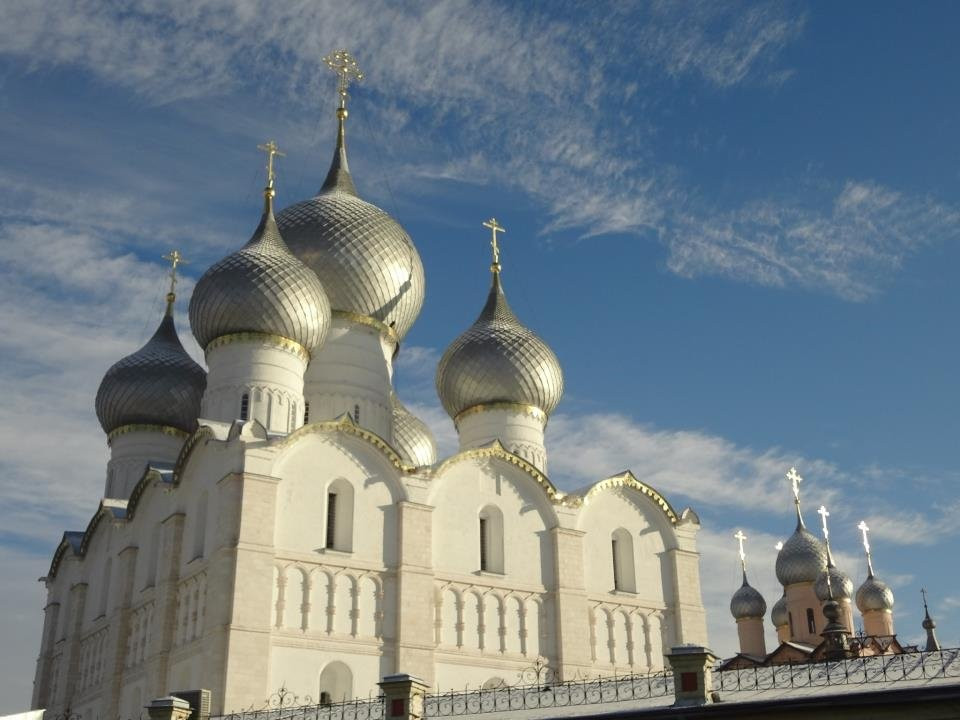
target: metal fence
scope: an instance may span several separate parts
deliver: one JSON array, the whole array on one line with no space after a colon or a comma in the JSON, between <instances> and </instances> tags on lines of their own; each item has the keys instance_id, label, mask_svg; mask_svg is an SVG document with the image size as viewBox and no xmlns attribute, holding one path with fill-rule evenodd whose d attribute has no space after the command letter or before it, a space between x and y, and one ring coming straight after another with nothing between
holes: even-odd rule
<instances>
[{"instance_id":1,"label":"metal fence","mask_svg":"<svg viewBox=\"0 0 960 720\"><path fill-rule=\"evenodd\" d=\"M221 716L213 716L211 720L382 720L385 716L383 696L366 699L358 699L334 703L296 704L269 706L259 709L252 709Z\"/></svg>"},{"instance_id":2,"label":"metal fence","mask_svg":"<svg viewBox=\"0 0 960 720\"><path fill-rule=\"evenodd\" d=\"M826 662L781 665L722 670L713 672L713 688L722 692L757 691L776 689L799 688L928 680L944 678L960 678L960 648L951 648L938 651L909 653L897 655L883 655Z\"/></svg>"},{"instance_id":3,"label":"metal fence","mask_svg":"<svg viewBox=\"0 0 960 720\"><path fill-rule=\"evenodd\" d=\"M579 680L546 684L507 686L469 691L427 694L424 699L424 717L440 717L558 707L564 707L653 698L674 695L673 672L658 672L644 675L635 675Z\"/></svg>"}]
</instances>

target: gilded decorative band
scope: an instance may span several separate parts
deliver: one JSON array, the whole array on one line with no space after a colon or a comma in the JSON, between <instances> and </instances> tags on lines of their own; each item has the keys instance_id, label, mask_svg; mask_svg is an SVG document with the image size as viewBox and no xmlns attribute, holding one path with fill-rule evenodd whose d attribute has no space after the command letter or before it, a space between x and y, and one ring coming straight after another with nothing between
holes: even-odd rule
<instances>
[{"instance_id":1,"label":"gilded decorative band","mask_svg":"<svg viewBox=\"0 0 960 720\"><path fill-rule=\"evenodd\" d=\"M546 413L538 407L533 405L502 401L497 402L483 403L472 406L458 413L453 419L456 426L463 418L477 413L494 410L508 410L525 414L534 418L546 425L548 417Z\"/></svg>"},{"instance_id":2,"label":"gilded decorative band","mask_svg":"<svg viewBox=\"0 0 960 720\"><path fill-rule=\"evenodd\" d=\"M295 354L306 362L310 360L310 353L304 346L288 338L273 334L254 332L238 332L220 336L211 341L205 348L205 354L216 348L239 342L258 342L271 345Z\"/></svg>"},{"instance_id":3,"label":"gilded decorative band","mask_svg":"<svg viewBox=\"0 0 960 720\"><path fill-rule=\"evenodd\" d=\"M366 326L377 330L389 340L395 343L399 344L399 338L394 328L379 320L370 316L343 310L333 310L331 314L334 319L342 319L352 323Z\"/></svg>"},{"instance_id":4,"label":"gilded decorative band","mask_svg":"<svg viewBox=\"0 0 960 720\"><path fill-rule=\"evenodd\" d=\"M118 436L135 432L158 432L167 435L186 439L190 434L175 427L155 424L125 424L111 431L107 436L107 440L108 444Z\"/></svg>"}]
</instances>

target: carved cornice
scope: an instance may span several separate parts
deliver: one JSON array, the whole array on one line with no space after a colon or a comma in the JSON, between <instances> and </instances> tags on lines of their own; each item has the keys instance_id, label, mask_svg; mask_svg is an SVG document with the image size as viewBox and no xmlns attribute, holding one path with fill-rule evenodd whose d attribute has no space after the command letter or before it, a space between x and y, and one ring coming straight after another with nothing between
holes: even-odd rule
<instances>
[{"instance_id":1,"label":"carved cornice","mask_svg":"<svg viewBox=\"0 0 960 720\"><path fill-rule=\"evenodd\" d=\"M277 442L272 446L280 449L284 448L307 435L334 432L338 432L362 439L380 451L395 468L404 474L414 472L417 468L406 463L393 447L377 434L355 423L348 413L335 420L312 423L304 425Z\"/></svg>"},{"instance_id":2,"label":"carved cornice","mask_svg":"<svg viewBox=\"0 0 960 720\"><path fill-rule=\"evenodd\" d=\"M679 519L677 514L670 504L660 492L648 485L638 480L629 470L622 474L605 479L593 485L581 498L582 504L587 505L593 496L605 490L621 487L626 487L637 491L651 499L670 521L671 525L676 525Z\"/></svg>"},{"instance_id":3,"label":"carved cornice","mask_svg":"<svg viewBox=\"0 0 960 720\"><path fill-rule=\"evenodd\" d=\"M457 414L454 418L454 422L457 427L462 419L471 415L482 412L500 410L511 411L527 415L539 421L545 427L547 423L548 417L546 413L538 407L533 405L502 401L483 403L469 407Z\"/></svg>"}]
</instances>

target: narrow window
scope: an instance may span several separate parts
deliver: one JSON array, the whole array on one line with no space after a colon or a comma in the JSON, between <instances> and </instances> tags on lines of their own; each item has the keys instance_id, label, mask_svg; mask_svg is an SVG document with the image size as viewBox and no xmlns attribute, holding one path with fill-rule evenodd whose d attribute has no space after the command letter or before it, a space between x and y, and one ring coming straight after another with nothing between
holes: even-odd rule
<instances>
[{"instance_id":1,"label":"narrow window","mask_svg":"<svg viewBox=\"0 0 960 720\"><path fill-rule=\"evenodd\" d=\"M612 558L613 566L614 588L616 590L621 590L622 586L620 577L619 568L620 560L618 550L618 542L616 538L612 538Z\"/></svg>"},{"instance_id":2,"label":"narrow window","mask_svg":"<svg viewBox=\"0 0 960 720\"><path fill-rule=\"evenodd\" d=\"M244 421L249 419L249 393L244 393L241 398L240 413L240 419Z\"/></svg>"},{"instance_id":3,"label":"narrow window","mask_svg":"<svg viewBox=\"0 0 960 720\"><path fill-rule=\"evenodd\" d=\"M336 531L336 503L337 497L336 493L328 493L327 515L326 536L326 543L325 548L334 549L335 545Z\"/></svg>"},{"instance_id":4,"label":"narrow window","mask_svg":"<svg viewBox=\"0 0 960 720\"><path fill-rule=\"evenodd\" d=\"M789 627L791 639L795 637L794 625L792 616L792 612L788 612Z\"/></svg>"},{"instance_id":5,"label":"narrow window","mask_svg":"<svg viewBox=\"0 0 960 720\"><path fill-rule=\"evenodd\" d=\"M304 407L304 424L307 424L309 422L310 410L310 406L309 402L305 402Z\"/></svg>"},{"instance_id":6,"label":"narrow window","mask_svg":"<svg viewBox=\"0 0 960 720\"><path fill-rule=\"evenodd\" d=\"M807 620L809 633L813 634L816 632L814 611L809 608L806 611Z\"/></svg>"},{"instance_id":7,"label":"narrow window","mask_svg":"<svg viewBox=\"0 0 960 720\"><path fill-rule=\"evenodd\" d=\"M322 691L320 694L320 704L325 706L331 704L331 698L330 693L326 691Z\"/></svg>"},{"instance_id":8,"label":"narrow window","mask_svg":"<svg viewBox=\"0 0 960 720\"><path fill-rule=\"evenodd\" d=\"M359 424L360 422L360 408L359 404L356 404L354 408L354 416L353 418L355 423Z\"/></svg>"},{"instance_id":9,"label":"narrow window","mask_svg":"<svg viewBox=\"0 0 960 720\"><path fill-rule=\"evenodd\" d=\"M480 545L480 571L488 571L488 548L487 519L482 517L479 519Z\"/></svg>"}]
</instances>

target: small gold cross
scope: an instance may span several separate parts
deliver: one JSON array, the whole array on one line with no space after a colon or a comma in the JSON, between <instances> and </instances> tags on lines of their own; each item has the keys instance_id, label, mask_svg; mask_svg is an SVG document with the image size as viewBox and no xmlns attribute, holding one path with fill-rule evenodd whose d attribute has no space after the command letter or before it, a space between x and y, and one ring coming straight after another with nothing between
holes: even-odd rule
<instances>
[{"instance_id":1,"label":"small gold cross","mask_svg":"<svg viewBox=\"0 0 960 720\"><path fill-rule=\"evenodd\" d=\"M817 512L821 516L822 520L822 527L824 538L828 539L829 534L827 524L827 518L830 514L822 504Z\"/></svg>"},{"instance_id":2,"label":"small gold cross","mask_svg":"<svg viewBox=\"0 0 960 720\"><path fill-rule=\"evenodd\" d=\"M799 485L803 480L795 468L792 466L786 475L786 479L791 481L792 488L795 499L795 502L799 503Z\"/></svg>"},{"instance_id":3,"label":"small gold cross","mask_svg":"<svg viewBox=\"0 0 960 720\"><path fill-rule=\"evenodd\" d=\"M493 267L497 272L500 268L500 251L497 234L499 232L505 233L506 231L498 222L495 217L490 219L482 223L483 226L489 228L492 234L491 243L493 262Z\"/></svg>"},{"instance_id":4,"label":"small gold cross","mask_svg":"<svg viewBox=\"0 0 960 720\"><path fill-rule=\"evenodd\" d=\"M744 541L748 537L741 531L743 530L738 530L734 535L735 539L737 539L739 543L739 554L741 562L745 570L745 562Z\"/></svg>"},{"instance_id":5,"label":"small gold cross","mask_svg":"<svg viewBox=\"0 0 960 720\"><path fill-rule=\"evenodd\" d=\"M265 143L258 145L258 149L264 151L268 156L268 161L266 166L267 174L267 187L272 188L275 180L274 163L274 157L286 157L285 153L280 151L274 140L270 140Z\"/></svg>"},{"instance_id":6,"label":"small gold cross","mask_svg":"<svg viewBox=\"0 0 960 720\"><path fill-rule=\"evenodd\" d=\"M170 282L170 287L169 294L174 294L177 281L177 266L183 264L190 264L177 249L173 249L169 254L163 256L162 259L169 261L171 263Z\"/></svg>"}]
</instances>

